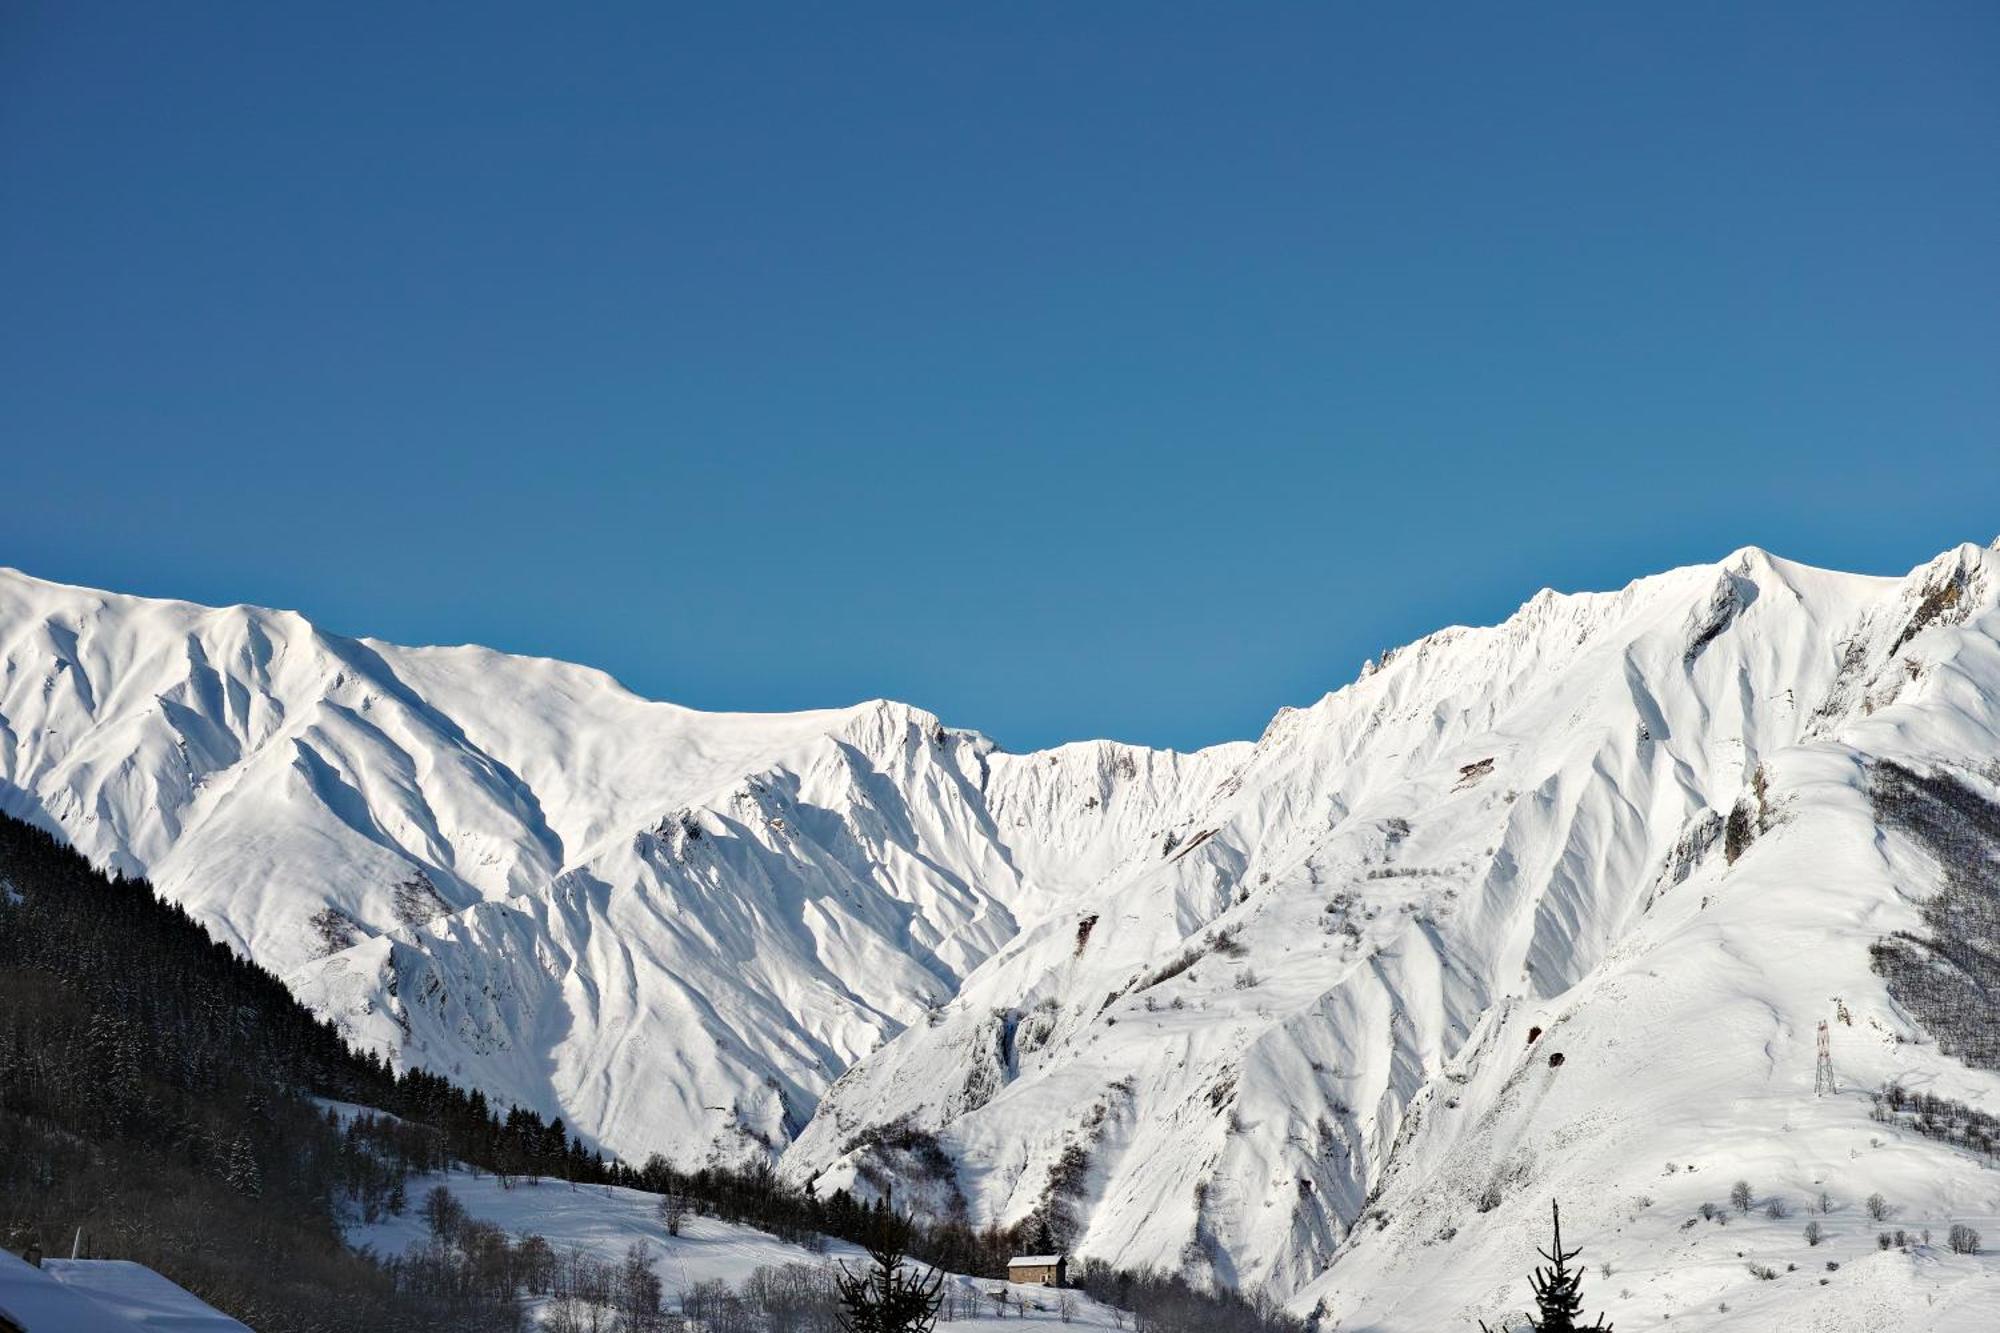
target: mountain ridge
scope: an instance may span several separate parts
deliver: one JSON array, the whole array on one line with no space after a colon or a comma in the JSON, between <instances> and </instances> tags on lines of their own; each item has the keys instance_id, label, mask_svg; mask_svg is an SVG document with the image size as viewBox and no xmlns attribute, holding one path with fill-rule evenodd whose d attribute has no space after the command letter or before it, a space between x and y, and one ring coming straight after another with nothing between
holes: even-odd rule
<instances>
[{"instance_id":1,"label":"mountain ridge","mask_svg":"<svg viewBox=\"0 0 2000 1333\"><path fill-rule=\"evenodd\" d=\"M881 1191L942 1214L1035 1225L1078 1252L1364 1309L1453 1234L1486 1235L1528 1186L1556 1181L1545 1120L1519 1113L1525 1028L1615 1033L1603 997L1656 989L1631 960L1693 953L1740 997L1759 990L1707 951L1762 957L1765 931L1806 933L1848 1010L1905 1039L1852 1057L1871 1076L1908 1067L1972 1100L2000 1097L1991 1076L1942 1058L1870 969L1866 940L1791 889L1795 875L1836 876L1884 936L1915 917L1908 858L1826 863L1797 829L1827 846L1899 845L1867 806L1871 764L1945 765L1975 784L1997 741L1999 552L1966 543L1895 579L1816 570L1750 547L1601 593L1538 593L1499 626L1444 628L1367 663L1353 683L1275 715L1259 738L1181 753L1090 741L1019 755L889 700L803 715L645 714L582 689L589 669L468 649L326 648L302 617L262 633L153 636L121 657L78 589L65 619L22 608L36 598L0 575L0 798L55 825L102 864L123 856L254 955L279 959L293 989L360 1041L563 1117L617 1152L772 1159L795 1182ZM1587 1089L1601 1109L1654 1103L1575 1061L1542 1073L1544 1109ZM1817 999L1795 986L1762 998L1789 1052ZM1794 924L1766 921L1734 886L1767 882ZM1383 1319L1465 1317L1406 1295ZM1662 1022L1692 1023L1679 992L1656 1000ZM1647 1120L1581 1110L1614 1137ZM1746 1066L1731 1095L1778 1097ZM1451 1163L1468 1155L1492 1164L1473 1182ZM161 612L125 601L126 620L196 615ZM1402 1234L1417 1214L1440 1219L1425 1237ZM217 887L265 882L254 902ZM1481 1240L1472 1272L1498 1272Z\"/></svg>"}]
</instances>

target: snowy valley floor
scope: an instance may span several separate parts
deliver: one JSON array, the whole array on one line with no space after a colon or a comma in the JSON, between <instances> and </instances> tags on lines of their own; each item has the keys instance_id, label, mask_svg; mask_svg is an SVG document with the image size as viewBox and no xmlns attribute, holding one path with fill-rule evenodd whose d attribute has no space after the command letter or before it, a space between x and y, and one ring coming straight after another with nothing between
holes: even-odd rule
<instances>
[{"instance_id":1,"label":"snowy valley floor","mask_svg":"<svg viewBox=\"0 0 2000 1333\"><path fill-rule=\"evenodd\" d=\"M786 1242L763 1231L692 1214L682 1221L680 1236L670 1236L658 1212L658 1195L623 1188L515 1178L509 1186L492 1174L462 1170L411 1178L408 1189L411 1205L401 1216L390 1216L370 1225L355 1221L347 1229L348 1242L386 1257L401 1254L430 1237L417 1205L429 1190L444 1184L465 1207L468 1218L494 1223L512 1236L539 1234L560 1254L577 1247L602 1262L616 1263L635 1240L650 1244L669 1313L679 1312L681 1295L699 1284L720 1281L739 1289L758 1268L796 1264L815 1266L844 1262L858 1269L866 1263L865 1253L849 1243L828 1239L824 1253ZM1122 1329L1132 1326L1130 1317L1075 1292L948 1274L946 1283L960 1298L947 1304L939 1320L963 1329L1013 1327L1023 1318L1055 1325L1066 1322L1081 1328ZM1006 1315L1000 1317L993 1293L1007 1291ZM546 1298L529 1300L530 1313L539 1316L548 1304Z\"/></svg>"},{"instance_id":2,"label":"snowy valley floor","mask_svg":"<svg viewBox=\"0 0 2000 1333\"><path fill-rule=\"evenodd\" d=\"M1830 1174L1827 1164L1801 1157L1782 1160L1775 1146L1754 1160L1739 1156L1664 1168L1652 1204L1632 1207L1609 1234L1566 1231L1566 1243L1584 1249L1586 1313L1603 1315L1622 1333L1650 1330L1780 1330L1801 1333L1892 1333L1899 1330L1984 1333L2000 1327L2000 1253L1948 1253L1943 1220L1894 1213L1878 1223L1859 1200L1837 1200L1829 1214L1808 1213L1797 1198L1784 1218L1767 1217L1768 1197L1759 1195L1747 1215L1727 1205L1735 1170L1803 1178ZM348 1227L349 1242L386 1256L403 1253L429 1236L415 1203L437 1184L448 1187L473 1219L491 1222L513 1235L540 1234L560 1253L576 1247L605 1263L615 1263L636 1239L651 1245L669 1312L679 1312L681 1293L715 1280L740 1289L759 1267L864 1261L857 1247L833 1240L821 1254L749 1227L692 1215L669 1237L652 1194L613 1187L502 1179L462 1170L410 1180L411 1207L401 1216ZM1131 1316L1072 1292L1067 1322L1059 1295L1047 1289L953 1275L946 1280L961 1293L953 1326L999 1329L1022 1319L1100 1329L1129 1329ZM1924 1170L1931 1151L1906 1132L1880 1127L1880 1145L1877 1179ZM1529 1307L1527 1273L1547 1235L1545 1226L1520 1236L1518 1303L1500 1314L1519 1330ZM1354 1323L1329 1309L1321 1333L1415 1333L1432 1325L1399 1318ZM2000 1235L2000 1211L1960 1214L1990 1242ZM1379 1304L1407 1309L1434 1306L1421 1293L1381 1293ZM1908 1246L1880 1249L1877 1236L1905 1232ZM1010 1295L1005 1318L996 1316L991 1294L1004 1287ZM1815 1247L1802 1238L1808 1222L1818 1222L1825 1238ZM1717 1204L1720 1220L1701 1220L1698 1208L1705 1201ZM1606 1255L1617 1255L1608 1278L1599 1268ZM539 1298L527 1306L537 1318L549 1303Z\"/></svg>"}]
</instances>

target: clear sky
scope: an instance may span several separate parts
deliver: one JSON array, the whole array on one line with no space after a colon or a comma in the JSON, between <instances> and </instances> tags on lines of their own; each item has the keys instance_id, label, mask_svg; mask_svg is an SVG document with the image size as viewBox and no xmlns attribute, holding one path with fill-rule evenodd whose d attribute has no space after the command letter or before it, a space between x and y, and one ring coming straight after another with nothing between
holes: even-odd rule
<instances>
[{"instance_id":1,"label":"clear sky","mask_svg":"<svg viewBox=\"0 0 2000 1333\"><path fill-rule=\"evenodd\" d=\"M642 692L706 708L792 708L899 696L1019 748L1098 734L1182 746L1257 733L1272 712L1347 682L1365 657L1446 623L1499 620L1540 587L1602 587L1752 543L1813 563L1898 573L1949 545L2000 533L2000 5L1041 4L508 6L16 3L0 14L0 564L125 591L298 607L332 629L416 642L476 641L599 664Z\"/></svg>"}]
</instances>

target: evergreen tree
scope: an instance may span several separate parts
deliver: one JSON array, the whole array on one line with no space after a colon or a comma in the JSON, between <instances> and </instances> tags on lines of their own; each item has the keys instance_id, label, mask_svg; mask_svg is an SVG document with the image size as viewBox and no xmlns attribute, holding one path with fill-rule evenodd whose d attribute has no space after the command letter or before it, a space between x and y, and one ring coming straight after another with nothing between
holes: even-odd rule
<instances>
[{"instance_id":1,"label":"evergreen tree","mask_svg":"<svg viewBox=\"0 0 2000 1333\"><path fill-rule=\"evenodd\" d=\"M868 1246L871 1269L858 1275L842 1264L835 1280L842 1309L837 1317L843 1333L932 1333L941 1303L942 1273L933 1269L927 1276L906 1270L907 1225L885 1209L875 1238Z\"/></svg>"},{"instance_id":2,"label":"evergreen tree","mask_svg":"<svg viewBox=\"0 0 2000 1333\"><path fill-rule=\"evenodd\" d=\"M248 1137L238 1134L230 1148L224 1171L225 1181L241 1195L252 1198L262 1195L262 1174Z\"/></svg>"},{"instance_id":3,"label":"evergreen tree","mask_svg":"<svg viewBox=\"0 0 2000 1333\"><path fill-rule=\"evenodd\" d=\"M1583 1273L1581 1268L1571 1269L1570 1264L1582 1250L1564 1250L1561 1240L1559 1206L1552 1200L1554 1235L1551 1249L1537 1251L1548 1263L1547 1268L1538 1267L1530 1279L1539 1317L1530 1319L1528 1327L1536 1333L1612 1333L1612 1326L1603 1322L1601 1313L1597 1323L1585 1325L1578 1322L1581 1306L1580 1286ZM1481 1329L1487 1333L1494 1333L1481 1321Z\"/></svg>"}]
</instances>

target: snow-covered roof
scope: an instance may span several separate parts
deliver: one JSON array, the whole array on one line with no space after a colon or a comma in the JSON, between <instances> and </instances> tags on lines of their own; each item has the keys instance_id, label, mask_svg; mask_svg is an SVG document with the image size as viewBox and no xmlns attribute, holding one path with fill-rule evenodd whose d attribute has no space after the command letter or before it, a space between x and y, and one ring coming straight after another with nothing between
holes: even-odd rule
<instances>
[{"instance_id":1,"label":"snow-covered roof","mask_svg":"<svg viewBox=\"0 0 2000 1333\"><path fill-rule=\"evenodd\" d=\"M39 1270L11 1253L0 1251L0 1315L29 1333L136 1333L139 1327L53 1279L45 1270Z\"/></svg>"},{"instance_id":2,"label":"snow-covered roof","mask_svg":"<svg viewBox=\"0 0 2000 1333\"><path fill-rule=\"evenodd\" d=\"M46 1260L40 1270L10 1253L0 1252L0 1313L29 1333L144 1333L167 1329L206 1333L251 1333L247 1326L224 1315L148 1267L124 1260Z\"/></svg>"},{"instance_id":3,"label":"snow-covered roof","mask_svg":"<svg viewBox=\"0 0 2000 1333\"><path fill-rule=\"evenodd\" d=\"M43 1267L55 1280L144 1329L188 1330L192 1333L252 1333L247 1326L215 1309L159 1273L131 1260L48 1260Z\"/></svg>"},{"instance_id":4,"label":"snow-covered roof","mask_svg":"<svg viewBox=\"0 0 2000 1333\"><path fill-rule=\"evenodd\" d=\"M1052 1266L1063 1262L1063 1255L1022 1255L1010 1257L1008 1264L1009 1268L1024 1266Z\"/></svg>"}]
</instances>

